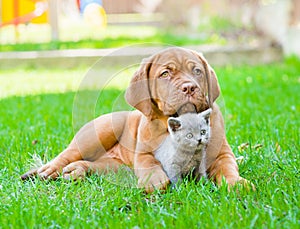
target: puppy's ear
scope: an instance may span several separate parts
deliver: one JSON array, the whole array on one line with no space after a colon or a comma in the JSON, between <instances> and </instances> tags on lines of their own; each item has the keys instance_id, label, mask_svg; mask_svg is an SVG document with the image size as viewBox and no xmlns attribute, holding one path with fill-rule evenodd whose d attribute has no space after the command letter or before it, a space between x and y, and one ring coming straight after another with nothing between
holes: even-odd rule
<instances>
[{"instance_id":1,"label":"puppy's ear","mask_svg":"<svg viewBox=\"0 0 300 229\"><path fill-rule=\"evenodd\" d=\"M219 97L220 93L220 88L218 82L217 77L214 71L202 54L192 51L193 54L197 56L201 61L204 66L208 90L208 98L209 106L212 107L214 101Z\"/></svg>"},{"instance_id":2,"label":"puppy's ear","mask_svg":"<svg viewBox=\"0 0 300 229\"><path fill-rule=\"evenodd\" d=\"M176 118L171 117L169 118L168 119L168 125L169 129L173 131L174 132L178 130L181 126L181 124L180 120Z\"/></svg>"},{"instance_id":3,"label":"puppy's ear","mask_svg":"<svg viewBox=\"0 0 300 229\"><path fill-rule=\"evenodd\" d=\"M217 77L215 72L208 64L208 67L210 75L210 79L211 93L211 98L213 102L219 97L220 93L220 89Z\"/></svg>"},{"instance_id":4,"label":"puppy's ear","mask_svg":"<svg viewBox=\"0 0 300 229\"><path fill-rule=\"evenodd\" d=\"M128 103L129 104L134 107L138 110L142 112L145 116L150 116L152 112L152 107L151 98L149 90L149 83L148 85L149 76L148 76L151 65L151 60L152 59L148 58L147 59L143 59L139 69L135 72L127 89L125 94L125 98Z\"/></svg>"}]
</instances>

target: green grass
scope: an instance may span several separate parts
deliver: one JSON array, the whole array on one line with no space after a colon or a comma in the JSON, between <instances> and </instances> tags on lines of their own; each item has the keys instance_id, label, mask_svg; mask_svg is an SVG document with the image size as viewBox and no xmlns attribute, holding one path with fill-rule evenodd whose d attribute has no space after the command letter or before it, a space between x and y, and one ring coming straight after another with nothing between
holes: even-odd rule
<instances>
[{"instance_id":1,"label":"green grass","mask_svg":"<svg viewBox=\"0 0 300 229\"><path fill-rule=\"evenodd\" d=\"M23 183L18 177L29 168L32 154L37 154L44 159L51 159L67 146L73 135L73 104L76 88L84 73L83 69L71 72L76 82L74 83L66 70L51 70L53 82L50 89L42 88L39 92L34 83L43 86L50 77L45 69L34 69L23 71L19 69L9 72L0 70L2 83L9 79L11 83L1 87L0 114L0 156L0 228L7 228L220 228L299 228L300 218L299 205L299 164L300 122L299 115L300 61L292 57L283 63L252 67L248 66L237 67L231 66L216 69L222 90L222 95L219 101L226 121L227 136L236 156L244 156L244 161L239 164L240 174L254 183L257 188L257 192L247 192L241 188L240 193L232 192L228 193L225 186L218 188L210 182L199 183L185 182L176 191L168 190L164 193L156 192L152 195L147 195L138 189L122 185L112 176L93 176L83 181L75 183L62 181L43 182L38 180ZM116 87L107 87L102 90L96 105L93 100L85 102L92 107L84 119L90 119L95 116L115 110L129 108L121 99L115 103L114 99L123 93L126 84ZM84 95L96 96L99 92L92 90L80 92ZM244 143L248 143L250 147L242 149L238 147ZM132 72L128 71L124 77L130 78ZM27 85L25 91L19 92L23 85ZM32 80L32 74L36 76L36 80ZM46 77L44 81L37 77ZM25 81L19 81L23 76ZM62 91L61 85L66 85Z\"/></svg>"},{"instance_id":2,"label":"green grass","mask_svg":"<svg viewBox=\"0 0 300 229\"><path fill-rule=\"evenodd\" d=\"M190 37L186 36L181 36L174 34L159 33L150 36L140 37L127 36L111 37L107 37L98 40L94 39L83 39L79 41L53 41L42 43L33 43L29 42L17 44L5 44L0 46L0 52L17 51L22 51L45 50L56 50L75 49L79 49L83 48L88 49L114 48L121 47L127 45L150 43L168 44L177 46L188 45L196 45L216 43L219 44L224 44L225 40L214 34L203 37L203 36Z\"/></svg>"},{"instance_id":3,"label":"green grass","mask_svg":"<svg viewBox=\"0 0 300 229\"><path fill-rule=\"evenodd\" d=\"M20 33L18 42L13 42L15 41L13 28L3 28L2 34L0 34L0 52L15 51L49 50L79 49L82 48L93 48L97 49L102 48L113 48L137 44L151 43L168 44L178 46L184 45L217 44L225 44L225 39L212 32L207 33L202 31L201 33L191 36L187 34L185 35L181 35L177 33L167 32L160 28L148 26L116 26L110 25L105 29L92 29L80 26L79 27L71 26L60 32L60 41L50 41L50 31L49 29L41 33L41 29L45 29L44 27L36 25L25 27L20 25ZM77 33L81 30L80 34Z\"/></svg>"}]
</instances>

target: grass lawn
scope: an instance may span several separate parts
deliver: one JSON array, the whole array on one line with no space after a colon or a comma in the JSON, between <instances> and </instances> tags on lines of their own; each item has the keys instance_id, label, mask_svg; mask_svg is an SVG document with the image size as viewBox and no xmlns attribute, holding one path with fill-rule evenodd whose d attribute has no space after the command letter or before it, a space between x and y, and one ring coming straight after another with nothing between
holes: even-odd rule
<instances>
[{"instance_id":1,"label":"grass lawn","mask_svg":"<svg viewBox=\"0 0 300 229\"><path fill-rule=\"evenodd\" d=\"M30 168L31 155L36 154L45 160L51 159L67 146L79 124L98 115L116 110L129 109L121 96L132 73L131 69L125 73L122 80L98 91L86 90L79 94L75 92L86 70L82 69L69 70L19 69L8 71L0 70L1 97L0 102L0 150L1 159L0 164L0 228L299 228L300 223L299 198L300 190L299 186L300 112L299 92L300 88L300 61L292 57L281 63L254 67L246 66L237 67L231 66L216 69L223 94L219 100L226 122L227 137L237 157L242 155L245 159L239 162L240 175L253 182L257 188L257 192L247 192L242 189L238 193L232 192L228 193L225 186L218 188L210 182L197 183L185 182L176 191L168 190L164 193L156 192L151 195L146 195L142 191L119 182L118 176L93 176L83 181L74 183L61 180L44 182L38 180L24 183L19 179L20 175ZM96 102L83 99L84 103L82 109L73 109L74 101L80 95L84 98L99 96ZM73 120L76 115L84 115L76 125ZM90 107L88 111L84 107Z\"/></svg>"},{"instance_id":2,"label":"grass lawn","mask_svg":"<svg viewBox=\"0 0 300 229\"><path fill-rule=\"evenodd\" d=\"M110 25L105 29L89 29L76 24L61 31L59 41L50 41L50 28L45 25L30 25L27 26L23 25L19 25L20 36L18 42L14 43L14 30L13 26L4 27L0 31L0 52L11 51L54 50L89 48L112 48L121 47L125 45L129 45L151 43L167 44L179 46L184 45L217 44L226 44L226 39L214 32L204 32L195 34L192 36L186 34L182 35L175 33L171 33L160 28L152 26L122 26Z\"/></svg>"},{"instance_id":3,"label":"grass lawn","mask_svg":"<svg viewBox=\"0 0 300 229\"><path fill-rule=\"evenodd\" d=\"M81 17L64 17L59 20L59 41L51 41L51 29L49 24L22 24L18 26L17 31L13 25L7 26L0 29L0 52L11 51L53 50L61 49L100 48L115 48L129 45L150 43L167 44L178 46L185 45L217 44L221 45L233 43L248 43L257 42L257 36L254 35L250 28L245 28L240 24L218 16L209 17L202 15L202 22L196 30L187 32L187 30L176 30L177 26L168 27L148 25L123 25L109 24L104 28L94 27L84 22ZM141 21L137 18L133 21Z\"/></svg>"}]
</instances>

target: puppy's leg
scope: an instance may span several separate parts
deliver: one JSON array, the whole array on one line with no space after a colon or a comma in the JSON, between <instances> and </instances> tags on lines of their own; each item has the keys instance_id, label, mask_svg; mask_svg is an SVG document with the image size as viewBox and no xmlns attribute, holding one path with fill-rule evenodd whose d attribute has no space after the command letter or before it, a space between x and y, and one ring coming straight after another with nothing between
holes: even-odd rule
<instances>
[{"instance_id":1,"label":"puppy's leg","mask_svg":"<svg viewBox=\"0 0 300 229\"><path fill-rule=\"evenodd\" d=\"M58 177L64 167L73 162L81 160L94 161L103 155L106 151L114 146L117 142L123 131L129 112L118 112L101 116L83 126L74 137L69 146L64 151L51 161L45 165L38 169L31 170L20 177L24 180L36 175L45 179L50 178L54 179Z\"/></svg>"},{"instance_id":2,"label":"puppy's leg","mask_svg":"<svg viewBox=\"0 0 300 229\"><path fill-rule=\"evenodd\" d=\"M57 178L62 171L63 167L64 167L68 164L74 161L82 159L81 153L80 152L76 150L72 150L72 149L68 147L68 148L64 150L64 151L51 161L44 165L39 168L32 169L27 172L21 176L21 179L24 180L31 178L35 176L38 176L44 179L48 179L49 178L53 179Z\"/></svg>"},{"instance_id":3,"label":"puppy's leg","mask_svg":"<svg viewBox=\"0 0 300 229\"><path fill-rule=\"evenodd\" d=\"M235 157L225 137L224 137L222 146L218 155L216 159L209 169L209 177L214 178L215 182L219 185L223 184L222 183L222 180L224 177L229 186L230 187L238 183L240 183L246 186L251 185L253 190L254 189L255 189L253 185L250 182L243 178L239 176L238 166L237 165Z\"/></svg>"},{"instance_id":4,"label":"puppy's leg","mask_svg":"<svg viewBox=\"0 0 300 229\"><path fill-rule=\"evenodd\" d=\"M221 185L224 176L226 180L229 185L233 185L239 180L239 176L238 167L233 153L225 138L224 137L223 141L219 154L218 154L216 159L210 167L209 170L209 177L213 177L218 185Z\"/></svg>"},{"instance_id":5,"label":"puppy's leg","mask_svg":"<svg viewBox=\"0 0 300 229\"><path fill-rule=\"evenodd\" d=\"M135 156L134 171L135 173L138 178L138 186L145 189L146 192L149 193L153 192L156 188L162 190L166 188L170 181L166 174L163 170L160 164L154 157L152 153L137 153L136 158Z\"/></svg>"},{"instance_id":6,"label":"puppy's leg","mask_svg":"<svg viewBox=\"0 0 300 229\"><path fill-rule=\"evenodd\" d=\"M102 158L102 157L97 160L92 162L90 161L86 161L82 160L74 162L70 164L63 168L63 175L64 179L71 179L75 180L78 179L83 178L88 174L99 173L104 173L113 171L116 172L123 163L120 160L111 158Z\"/></svg>"}]
</instances>

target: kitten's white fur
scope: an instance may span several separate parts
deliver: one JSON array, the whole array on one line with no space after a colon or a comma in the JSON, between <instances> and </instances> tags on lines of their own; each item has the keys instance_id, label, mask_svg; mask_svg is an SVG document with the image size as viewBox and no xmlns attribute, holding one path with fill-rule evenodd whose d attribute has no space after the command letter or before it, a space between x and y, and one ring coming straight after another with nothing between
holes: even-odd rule
<instances>
[{"instance_id":1,"label":"kitten's white fur","mask_svg":"<svg viewBox=\"0 0 300 229\"><path fill-rule=\"evenodd\" d=\"M190 113L184 114L176 118L170 117L168 120L168 129L170 134L168 136L155 152L156 159L159 160L172 183L178 182L183 176L188 175L192 170L197 177L206 176L206 147L210 138L210 126L209 117L211 112L211 108L198 114L194 113ZM204 129L206 133L203 134Z\"/></svg>"}]
</instances>

